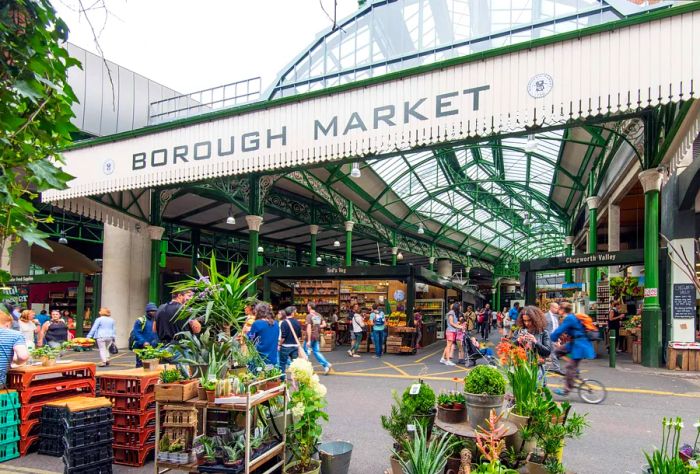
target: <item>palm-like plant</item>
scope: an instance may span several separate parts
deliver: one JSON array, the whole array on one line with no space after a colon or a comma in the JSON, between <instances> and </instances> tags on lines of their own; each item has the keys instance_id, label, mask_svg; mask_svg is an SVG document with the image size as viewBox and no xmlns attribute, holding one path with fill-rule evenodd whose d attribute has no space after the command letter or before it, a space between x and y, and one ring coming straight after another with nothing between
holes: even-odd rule
<instances>
[{"instance_id":1,"label":"palm-like plant","mask_svg":"<svg viewBox=\"0 0 700 474\"><path fill-rule=\"evenodd\" d=\"M224 360L228 361L232 356L235 347L235 343L234 339L224 333L215 333L216 329L208 328L198 336L193 335L187 331L178 334L177 342L170 347L179 362L190 365L195 368L194 376L201 377L210 361L210 357L213 352L217 360Z\"/></svg>"},{"instance_id":2,"label":"palm-like plant","mask_svg":"<svg viewBox=\"0 0 700 474\"><path fill-rule=\"evenodd\" d=\"M247 273L241 274L242 262L233 266L228 276L219 273L216 264L216 259L212 255L209 265L205 266L207 276L198 271L198 278L191 277L175 284L173 290L178 291L192 290L194 294L193 298L186 302L176 316L178 320L189 320L202 317L206 326L213 327L231 333L230 328L240 330L245 322L246 317L244 311L245 307L252 299L247 296L249 289L255 286L259 277Z\"/></svg>"},{"instance_id":3,"label":"palm-like plant","mask_svg":"<svg viewBox=\"0 0 700 474\"><path fill-rule=\"evenodd\" d=\"M453 451L458 441L450 433L444 433L438 438L429 441L427 435L425 426L418 424L412 441L406 440L402 441L403 448L402 457L394 450L394 454L397 458L405 474L443 474L449 453Z\"/></svg>"}]
</instances>

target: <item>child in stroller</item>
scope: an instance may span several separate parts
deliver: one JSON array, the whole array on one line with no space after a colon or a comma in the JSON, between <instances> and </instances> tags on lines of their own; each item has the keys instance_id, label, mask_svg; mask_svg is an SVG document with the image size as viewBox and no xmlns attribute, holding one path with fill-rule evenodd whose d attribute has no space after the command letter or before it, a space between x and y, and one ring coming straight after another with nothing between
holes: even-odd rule
<instances>
[{"instance_id":1,"label":"child in stroller","mask_svg":"<svg viewBox=\"0 0 700 474\"><path fill-rule=\"evenodd\" d=\"M496 366L497 362L492 349L490 348L481 348L479 343L476 338L465 333L463 340L463 344L466 353L465 364L468 367L476 366L479 359L484 359L485 363L491 365Z\"/></svg>"}]
</instances>

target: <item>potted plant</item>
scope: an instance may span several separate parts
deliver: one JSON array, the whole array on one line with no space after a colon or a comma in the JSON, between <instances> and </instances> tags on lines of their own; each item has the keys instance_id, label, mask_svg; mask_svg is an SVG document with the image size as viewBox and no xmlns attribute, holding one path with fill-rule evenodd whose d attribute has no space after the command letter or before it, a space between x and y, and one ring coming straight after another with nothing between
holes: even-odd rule
<instances>
[{"instance_id":1,"label":"potted plant","mask_svg":"<svg viewBox=\"0 0 700 474\"><path fill-rule=\"evenodd\" d=\"M160 438L158 446L158 453L157 457L159 462L166 462L169 460L170 442L169 436L167 434Z\"/></svg>"},{"instance_id":2,"label":"potted plant","mask_svg":"<svg viewBox=\"0 0 700 474\"><path fill-rule=\"evenodd\" d=\"M471 460L476 449L476 445L474 441L470 439L459 439L454 445L451 451L447 455L447 462L445 468L445 474L449 474L458 473L461 466L464 460L464 450L469 451L469 461L468 463L471 467Z\"/></svg>"},{"instance_id":3,"label":"potted plant","mask_svg":"<svg viewBox=\"0 0 700 474\"><path fill-rule=\"evenodd\" d=\"M222 332L217 333L215 329L211 328L207 328L200 335L194 335L187 331L180 333L177 343L172 346L172 350L177 357L179 362L184 364L188 364L190 368L192 377L200 377L204 375L208 368L211 355L213 353L216 359L227 361L232 357L236 343L233 338ZM216 375L223 377L225 373Z\"/></svg>"},{"instance_id":4,"label":"potted plant","mask_svg":"<svg viewBox=\"0 0 700 474\"><path fill-rule=\"evenodd\" d=\"M188 454L183 452L184 448L184 442L181 440L173 440L170 446L169 451L169 458L170 462L177 464L183 464L187 462ZM183 454L184 454L184 462L183 459Z\"/></svg>"},{"instance_id":5,"label":"potted plant","mask_svg":"<svg viewBox=\"0 0 700 474\"><path fill-rule=\"evenodd\" d=\"M480 426L475 428L476 438L476 446L480 455L481 462L472 472L482 474L517 474L518 471L513 470L506 467L500 461L505 449L505 439L506 429L500 422L502 414L496 414L496 410L492 410L487 420L486 428Z\"/></svg>"},{"instance_id":6,"label":"potted plant","mask_svg":"<svg viewBox=\"0 0 700 474\"><path fill-rule=\"evenodd\" d=\"M587 425L584 414L570 413L571 407L568 402L557 403L553 401L551 393L547 388L538 392L542 395L539 399L537 404L532 407L530 425L537 440L537 445L541 452L529 458L527 465L531 473L544 472L565 472L561 462L562 452L565 439L579 438Z\"/></svg>"},{"instance_id":7,"label":"potted plant","mask_svg":"<svg viewBox=\"0 0 700 474\"><path fill-rule=\"evenodd\" d=\"M404 392L402 396L403 405L411 412L416 424L423 424L426 428L426 433L429 438L431 434L437 410L435 409L436 399L434 391L429 385L419 381L419 388L416 394L412 394L412 386L409 386Z\"/></svg>"},{"instance_id":8,"label":"potted plant","mask_svg":"<svg viewBox=\"0 0 700 474\"><path fill-rule=\"evenodd\" d=\"M43 366L51 366L55 365L56 359L60 352L61 348L53 348L47 345L30 350L30 354L33 359L40 360Z\"/></svg>"},{"instance_id":9,"label":"potted plant","mask_svg":"<svg viewBox=\"0 0 700 474\"><path fill-rule=\"evenodd\" d=\"M223 445L224 455L224 465L229 468L235 468L242 464L242 454L243 449L238 442L233 444Z\"/></svg>"},{"instance_id":10,"label":"potted plant","mask_svg":"<svg viewBox=\"0 0 700 474\"><path fill-rule=\"evenodd\" d=\"M203 436L198 439L198 443L202 446L201 456L198 456L198 464L208 465L212 465L216 463L216 453L215 444L213 439L206 436Z\"/></svg>"},{"instance_id":11,"label":"potted plant","mask_svg":"<svg viewBox=\"0 0 700 474\"><path fill-rule=\"evenodd\" d=\"M402 400L395 390L391 392L395 403L391 407L391 411L388 416L382 415L380 419L382 427L387 431L394 441L392 453L390 460L392 470L392 474L404 474L398 459L404 456L402 449L404 440L408 439L407 425L412 422L412 413L407 409Z\"/></svg>"},{"instance_id":12,"label":"potted plant","mask_svg":"<svg viewBox=\"0 0 700 474\"><path fill-rule=\"evenodd\" d=\"M215 397L216 386L217 380L210 380L200 379L200 385L205 392L206 400L210 403L214 403Z\"/></svg>"},{"instance_id":13,"label":"potted plant","mask_svg":"<svg viewBox=\"0 0 700 474\"><path fill-rule=\"evenodd\" d=\"M464 389L466 396L466 402L468 410L468 421L473 428L479 426L487 428L491 410L496 410L497 414L501 410L505 394L506 382L502 374L494 367L487 365L479 365L472 369L465 378L464 383Z\"/></svg>"},{"instance_id":14,"label":"potted plant","mask_svg":"<svg viewBox=\"0 0 700 474\"><path fill-rule=\"evenodd\" d=\"M399 457L398 453L394 452L398 459L404 473L413 474L438 474L444 471L447 461L447 455L453 450L455 445L458 444L453 435L445 433L430 442L428 435L426 426L419 424L416 428L416 432L411 441L407 439L402 442L402 446L405 457Z\"/></svg>"},{"instance_id":15,"label":"potted plant","mask_svg":"<svg viewBox=\"0 0 700 474\"><path fill-rule=\"evenodd\" d=\"M276 367L272 367L264 371L263 371L261 376L263 380L266 379L273 379L267 381L261 388L264 390L269 390L279 386L281 383L281 379L282 373L280 369Z\"/></svg>"},{"instance_id":16,"label":"potted plant","mask_svg":"<svg viewBox=\"0 0 700 474\"><path fill-rule=\"evenodd\" d=\"M173 357L173 354L168 350L163 348L163 344L159 343L156 347L149 346L141 349L134 349L134 353L141 359L145 370L155 370L157 369L161 359L169 359Z\"/></svg>"},{"instance_id":17,"label":"potted plant","mask_svg":"<svg viewBox=\"0 0 700 474\"><path fill-rule=\"evenodd\" d=\"M287 442L293 456L293 462L286 464L285 473L290 474L318 474L320 470L320 462L312 458L323 431L320 421L329 419L324 409L326 405L326 387L320 383L318 376L314 374L313 366L308 360L296 358L290 366L293 389L290 396L290 404L294 422L287 430Z\"/></svg>"},{"instance_id":18,"label":"potted plant","mask_svg":"<svg viewBox=\"0 0 700 474\"><path fill-rule=\"evenodd\" d=\"M437 399L437 417L438 419L447 423L461 423L466 421L466 400L463 394L455 391L447 393L441 393Z\"/></svg>"}]
</instances>

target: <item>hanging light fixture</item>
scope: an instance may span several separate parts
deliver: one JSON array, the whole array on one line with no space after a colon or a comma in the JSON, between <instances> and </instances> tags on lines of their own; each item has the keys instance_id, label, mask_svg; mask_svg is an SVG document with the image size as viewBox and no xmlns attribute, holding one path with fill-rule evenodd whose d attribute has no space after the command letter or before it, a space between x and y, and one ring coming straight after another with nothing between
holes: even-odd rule
<instances>
[{"instance_id":1,"label":"hanging light fixture","mask_svg":"<svg viewBox=\"0 0 700 474\"><path fill-rule=\"evenodd\" d=\"M472 255L472 254L470 249L468 249L466 253L467 257L471 257Z\"/></svg>"},{"instance_id":2,"label":"hanging light fixture","mask_svg":"<svg viewBox=\"0 0 700 474\"><path fill-rule=\"evenodd\" d=\"M316 261L320 263L322 261L322 257L320 256L318 256L316 260Z\"/></svg>"},{"instance_id":3,"label":"hanging light fixture","mask_svg":"<svg viewBox=\"0 0 700 474\"><path fill-rule=\"evenodd\" d=\"M529 214L527 214L524 219L523 221L523 225L529 225L530 223Z\"/></svg>"},{"instance_id":4,"label":"hanging light fixture","mask_svg":"<svg viewBox=\"0 0 700 474\"><path fill-rule=\"evenodd\" d=\"M333 246L337 248L340 247L340 242L337 240L335 240L333 244Z\"/></svg>"},{"instance_id":5,"label":"hanging light fixture","mask_svg":"<svg viewBox=\"0 0 700 474\"><path fill-rule=\"evenodd\" d=\"M356 179L361 177L361 172L359 162L353 162L350 175L352 178L356 178Z\"/></svg>"},{"instance_id":6,"label":"hanging light fixture","mask_svg":"<svg viewBox=\"0 0 700 474\"><path fill-rule=\"evenodd\" d=\"M60 233L60 236L58 240L58 243L64 245L68 243L68 241L65 235L65 231L62 230Z\"/></svg>"},{"instance_id":7,"label":"hanging light fixture","mask_svg":"<svg viewBox=\"0 0 700 474\"><path fill-rule=\"evenodd\" d=\"M257 251L258 253L262 253L264 252L264 248L262 246L258 246Z\"/></svg>"},{"instance_id":8,"label":"hanging light fixture","mask_svg":"<svg viewBox=\"0 0 700 474\"><path fill-rule=\"evenodd\" d=\"M538 143L535 138L535 134L529 134L527 140L525 144L524 149L526 152L531 153L537 151L538 147Z\"/></svg>"},{"instance_id":9,"label":"hanging light fixture","mask_svg":"<svg viewBox=\"0 0 700 474\"><path fill-rule=\"evenodd\" d=\"M419 223L417 232L422 235L426 232L425 231L422 223Z\"/></svg>"},{"instance_id":10,"label":"hanging light fixture","mask_svg":"<svg viewBox=\"0 0 700 474\"><path fill-rule=\"evenodd\" d=\"M399 260L403 260L404 257L402 253L400 251L397 256L398 261Z\"/></svg>"},{"instance_id":11,"label":"hanging light fixture","mask_svg":"<svg viewBox=\"0 0 700 474\"><path fill-rule=\"evenodd\" d=\"M226 224L229 225L235 225L236 223L236 221L233 215L232 210L232 206L231 206L228 211L228 216L226 219Z\"/></svg>"}]
</instances>

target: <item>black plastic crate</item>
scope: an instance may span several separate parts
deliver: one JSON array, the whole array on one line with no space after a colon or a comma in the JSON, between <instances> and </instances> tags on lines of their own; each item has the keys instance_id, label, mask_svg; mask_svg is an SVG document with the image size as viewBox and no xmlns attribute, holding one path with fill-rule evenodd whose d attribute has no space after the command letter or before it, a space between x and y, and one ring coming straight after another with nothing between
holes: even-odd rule
<instances>
[{"instance_id":1,"label":"black plastic crate","mask_svg":"<svg viewBox=\"0 0 700 474\"><path fill-rule=\"evenodd\" d=\"M76 448L113 440L113 432L111 423L107 422L84 427L67 429L63 437L63 441L66 448Z\"/></svg>"},{"instance_id":2,"label":"black plastic crate","mask_svg":"<svg viewBox=\"0 0 700 474\"><path fill-rule=\"evenodd\" d=\"M38 451L40 454L57 457L63 456L65 451L63 440L61 436L48 436L42 435L40 438L39 448Z\"/></svg>"},{"instance_id":3,"label":"black plastic crate","mask_svg":"<svg viewBox=\"0 0 700 474\"><path fill-rule=\"evenodd\" d=\"M113 474L112 461L114 461L110 458L99 462L94 464L77 467L72 467L64 466L64 474Z\"/></svg>"},{"instance_id":4,"label":"black plastic crate","mask_svg":"<svg viewBox=\"0 0 700 474\"><path fill-rule=\"evenodd\" d=\"M60 437L64 435L65 431L65 425L61 422L57 420L46 420L42 418L40 425L40 436L55 437Z\"/></svg>"},{"instance_id":5,"label":"black plastic crate","mask_svg":"<svg viewBox=\"0 0 700 474\"><path fill-rule=\"evenodd\" d=\"M85 467L99 463L107 459L113 459L113 451L111 441L105 441L93 445L76 448L67 448L63 456L63 460L66 467L73 468Z\"/></svg>"},{"instance_id":6,"label":"black plastic crate","mask_svg":"<svg viewBox=\"0 0 700 474\"><path fill-rule=\"evenodd\" d=\"M64 418L67 411L66 407L43 406L41 412L41 416L42 422L52 422L50 421L60 422Z\"/></svg>"},{"instance_id":7,"label":"black plastic crate","mask_svg":"<svg viewBox=\"0 0 700 474\"><path fill-rule=\"evenodd\" d=\"M104 408L100 408L75 412L68 412L64 419L67 427L71 428L75 428L108 422L113 423L112 407L106 407Z\"/></svg>"}]
</instances>

